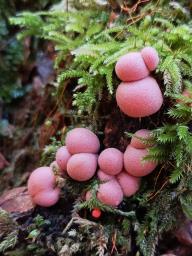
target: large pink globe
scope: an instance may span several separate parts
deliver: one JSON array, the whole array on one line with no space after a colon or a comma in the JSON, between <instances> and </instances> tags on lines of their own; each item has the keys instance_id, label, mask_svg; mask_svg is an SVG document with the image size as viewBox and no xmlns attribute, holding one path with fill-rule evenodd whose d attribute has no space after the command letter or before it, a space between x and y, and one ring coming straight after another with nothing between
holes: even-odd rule
<instances>
[{"instance_id":1,"label":"large pink globe","mask_svg":"<svg viewBox=\"0 0 192 256\"><path fill-rule=\"evenodd\" d=\"M98 152L100 147L100 143L98 138L93 132L86 128L75 128L73 129L67 133L66 140L66 146L70 154L85 153L96 153Z\"/></svg>"},{"instance_id":2,"label":"large pink globe","mask_svg":"<svg viewBox=\"0 0 192 256\"><path fill-rule=\"evenodd\" d=\"M98 161L99 166L102 171L109 175L116 175L121 172L121 171L123 167L123 153L117 149L115 148L107 148L101 152L99 156Z\"/></svg>"},{"instance_id":3,"label":"large pink globe","mask_svg":"<svg viewBox=\"0 0 192 256\"><path fill-rule=\"evenodd\" d=\"M116 97L117 103L121 110L123 112L127 115L134 118L143 117L149 116L157 112L161 108L163 101L163 97L160 89L155 79L151 77L148 77L141 80L127 83L123 82L118 86L116 93Z\"/></svg>"},{"instance_id":4,"label":"large pink globe","mask_svg":"<svg viewBox=\"0 0 192 256\"><path fill-rule=\"evenodd\" d=\"M136 177L140 177L145 176L149 174L156 168L157 164L157 163L147 160L145 161L144 159L149 153L147 149L136 149L129 145L126 150L124 154L124 165L125 169L127 172L129 174Z\"/></svg>"},{"instance_id":5,"label":"large pink globe","mask_svg":"<svg viewBox=\"0 0 192 256\"><path fill-rule=\"evenodd\" d=\"M86 181L92 178L94 175L96 171L97 165L97 160L98 156L94 154L88 153L80 153L72 156L69 160L67 164L67 172L69 176L73 179L77 181Z\"/></svg>"},{"instance_id":6,"label":"large pink globe","mask_svg":"<svg viewBox=\"0 0 192 256\"><path fill-rule=\"evenodd\" d=\"M107 205L114 206L112 207L117 206L122 202L123 198L123 193L121 188L119 184L115 179L111 180L102 184L100 184L97 195L98 200L99 200L103 203Z\"/></svg>"},{"instance_id":7,"label":"large pink globe","mask_svg":"<svg viewBox=\"0 0 192 256\"><path fill-rule=\"evenodd\" d=\"M124 171L122 172L121 173L117 175L117 180L119 183L123 192L124 196L129 197L133 195L139 190L140 182L140 178L136 177L133 176L128 174L128 173Z\"/></svg>"}]
</instances>

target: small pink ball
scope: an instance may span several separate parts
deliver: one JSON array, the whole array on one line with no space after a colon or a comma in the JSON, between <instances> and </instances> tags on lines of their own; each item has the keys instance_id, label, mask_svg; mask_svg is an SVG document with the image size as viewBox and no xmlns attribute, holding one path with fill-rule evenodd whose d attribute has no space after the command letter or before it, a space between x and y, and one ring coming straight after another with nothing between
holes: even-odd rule
<instances>
[{"instance_id":1,"label":"small pink ball","mask_svg":"<svg viewBox=\"0 0 192 256\"><path fill-rule=\"evenodd\" d=\"M80 181L86 181L92 178L94 175L96 171L97 165L97 160L98 156L94 154L88 153L80 153L72 156L69 160L67 164L67 172L70 177L75 180Z\"/></svg>"},{"instance_id":2,"label":"small pink ball","mask_svg":"<svg viewBox=\"0 0 192 256\"><path fill-rule=\"evenodd\" d=\"M142 79L148 76L149 75L149 71L142 57L141 53L137 52L132 52L120 57L120 58L117 62L115 68L116 73L120 80L124 81L125 82L134 81Z\"/></svg>"},{"instance_id":3,"label":"small pink ball","mask_svg":"<svg viewBox=\"0 0 192 256\"><path fill-rule=\"evenodd\" d=\"M158 53L155 48L151 47L146 47L141 50L141 54L143 58L146 65L150 71L152 71L156 69L159 63L159 58Z\"/></svg>"},{"instance_id":4,"label":"small pink ball","mask_svg":"<svg viewBox=\"0 0 192 256\"><path fill-rule=\"evenodd\" d=\"M63 146L59 148L56 153L56 161L58 165L61 169L62 171L66 171L67 167L67 163L69 159L71 156L71 155L68 150L66 146Z\"/></svg>"},{"instance_id":5,"label":"small pink ball","mask_svg":"<svg viewBox=\"0 0 192 256\"><path fill-rule=\"evenodd\" d=\"M68 150L71 154L84 153L96 153L98 152L100 147L100 143L98 138L93 132L88 129L84 128L75 128L68 132L66 138L66 145Z\"/></svg>"},{"instance_id":6,"label":"small pink ball","mask_svg":"<svg viewBox=\"0 0 192 256\"><path fill-rule=\"evenodd\" d=\"M97 195L98 200L107 205L113 206L117 206L122 202L123 198L123 194L122 190L120 186L116 180L111 180L105 183L101 184L100 184Z\"/></svg>"},{"instance_id":7,"label":"small pink ball","mask_svg":"<svg viewBox=\"0 0 192 256\"><path fill-rule=\"evenodd\" d=\"M97 173L98 179L103 182L104 182L114 179L115 177L111 175L106 174L106 173L99 169Z\"/></svg>"},{"instance_id":8,"label":"small pink ball","mask_svg":"<svg viewBox=\"0 0 192 256\"><path fill-rule=\"evenodd\" d=\"M121 173L117 175L117 180L119 183L123 192L124 196L125 196L129 197L133 195L139 190L140 184L140 178L135 177L130 175L124 171L122 172Z\"/></svg>"},{"instance_id":9,"label":"small pink ball","mask_svg":"<svg viewBox=\"0 0 192 256\"><path fill-rule=\"evenodd\" d=\"M103 150L99 156L98 161L99 166L101 170L107 174L111 175L115 175L121 172L121 171L123 167L123 153L117 149L115 148L108 148L104 150Z\"/></svg>"},{"instance_id":10,"label":"small pink ball","mask_svg":"<svg viewBox=\"0 0 192 256\"><path fill-rule=\"evenodd\" d=\"M55 186L56 180L54 174L51 169L50 167L40 167L38 168L32 172L28 180L28 191L29 193L32 197L39 193L43 191L48 191L54 188Z\"/></svg>"},{"instance_id":11,"label":"small pink ball","mask_svg":"<svg viewBox=\"0 0 192 256\"><path fill-rule=\"evenodd\" d=\"M144 143L145 142L141 140L143 139L147 139L146 140L151 138L151 131L150 131L146 129L143 129L136 131L132 138L131 139L130 145L135 148L138 149L142 149L150 147L151 145ZM135 136L137 137L134 137Z\"/></svg>"},{"instance_id":12,"label":"small pink ball","mask_svg":"<svg viewBox=\"0 0 192 256\"><path fill-rule=\"evenodd\" d=\"M145 160L144 162L143 158L147 156L149 154L147 149L136 149L129 145L126 150L124 154L124 165L125 169L128 173L129 174L134 176L139 177L145 176L152 172L156 167L158 165L154 162Z\"/></svg>"},{"instance_id":13,"label":"small pink ball","mask_svg":"<svg viewBox=\"0 0 192 256\"><path fill-rule=\"evenodd\" d=\"M156 80L151 77L148 77L141 80L133 82L126 83L122 82L118 87L116 93L116 97L117 103L121 110L123 112L128 116L137 118L138 117L142 117L149 116L155 113L161 108L163 101L162 93L161 92Z\"/></svg>"},{"instance_id":14,"label":"small pink ball","mask_svg":"<svg viewBox=\"0 0 192 256\"><path fill-rule=\"evenodd\" d=\"M57 203L58 199L59 201L60 189L58 188L53 189L55 190L46 190L36 194L33 198L32 197L34 203L36 203L36 204L44 207L48 207L52 206Z\"/></svg>"}]
</instances>

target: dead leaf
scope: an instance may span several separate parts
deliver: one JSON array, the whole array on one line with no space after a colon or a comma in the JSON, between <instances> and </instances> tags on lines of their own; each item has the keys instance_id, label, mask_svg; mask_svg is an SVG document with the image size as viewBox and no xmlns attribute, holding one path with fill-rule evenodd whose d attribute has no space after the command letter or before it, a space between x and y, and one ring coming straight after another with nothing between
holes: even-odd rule
<instances>
[{"instance_id":1,"label":"dead leaf","mask_svg":"<svg viewBox=\"0 0 192 256\"><path fill-rule=\"evenodd\" d=\"M31 210L35 207L32 201L30 196L27 191L27 187L23 186L24 187L20 187L9 190L4 192L2 196L0 198L0 207L10 213L23 213Z\"/></svg>"}]
</instances>

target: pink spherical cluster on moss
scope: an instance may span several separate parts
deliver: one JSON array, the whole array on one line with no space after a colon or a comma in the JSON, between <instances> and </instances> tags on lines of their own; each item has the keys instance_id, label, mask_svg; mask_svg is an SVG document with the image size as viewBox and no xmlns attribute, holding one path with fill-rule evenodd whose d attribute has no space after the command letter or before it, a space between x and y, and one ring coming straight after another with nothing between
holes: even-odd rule
<instances>
[{"instance_id":1,"label":"pink spherical cluster on moss","mask_svg":"<svg viewBox=\"0 0 192 256\"><path fill-rule=\"evenodd\" d=\"M123 112L127 115L133 117L145 117L151 115L155 113L160 109L163 102L163 99L162 94L156 80L151 77L147 77L138 81L126 83L127 82L122 82L118 87L116 93L116 97L117 103L121 110Z\"/></svg>"},{"instance_id":2,"label":"pink spherical cluster on moss","mask_svg":"<svg viewBox=\"0 0 192 256\"><path fill-rule=\"evenodd\" d=\"M66 146L70 154L85 153L96 153L98 152L100 147L100 143L98 138L93 132L88 129L84 128L75 128L73 129L67 133L66 140Z\"/></svg>"},{"instance_id":3,"label":"pink spherical cluster on moss","mask_svg":"<svg viewBox=\"0 0 192 256\"><path fill-rule=\"evenodd\" d=\"M28 191L34 203L39 205L41 206L48 207L54 205L59 199L60 189L56 187L56 179L53 172L50 167L40 167L33 171L30 176L28 182Z\"/></svg>"},{"instance_id":4,"label":"pink spherical cluster on moss","mask_svg":"<svg viewBox=\"0 0 192 256\"><path fill-rule=\"evenodd\" d=\"M141 50L141 54L146 65L150 72L151 71L152 71L156 69L159 63L159 57L157 52L155 48L151 47L146 47Z\"/></svg>"},{"instance_id":5,"label":"pink spherical cluster on moss","mask_svg":"<svg viewBox=\"0 0 192 256\"><path fill-rule=\"evenodd\" d=\"M116 180L111 180L101 184L100 184L97 195L98 200L107 205L112 206L114 207L119 205L122 202L123 198L123 193L121 188L119 184Z\"/></svg>"},{"instance_id":6,"label":"pink spherical cluster on moss","mask_svg":"<svg viewBox=\"0 0 192 256\"><path fill-rule=\"evenodd\" d=\"M119 58L119 59L116 64L115 69L116 73L120 80L127 82L139 80L144 78L148 76L149 75L149 71L142 57L141 53L137 52L131 52Z\"/></svg>"},{"instance_id":7,"label":"pink spherical cluster on moss","mask_svg":"<svg viewBox=\"0 0 192 256\"><path fill-rule=\"evenodd\" d=\"M139 177L145 176L149 174L156 168L157 164L154 162L147 160L145 161L144 159L149 153L147 149L137 149L133 147L130 145L129 144L124 154L124 166L126 171L130 174L134 176Z\"/></svg>"},{"instance_id":8,"label":"pink spherical cluster on moss","mask_svg":"<svg viewBox=\"0 0 192 256\"><path fill-rule=\"evenodd\" d=\"M124 171L122 172L121 173L117 175L117 180L120 185L123 192L124 196L129 197L133 195L139 190L140 184L140 178L136 177L130 175Z\"/></svg>"},{"instance_id":9,"label":"pink spherical cluster on moss","mask_svg":"<svg viewBox=\"0 0 192 256\"><path fill-rule=\"evenodd\" d=\"M145 47L139 52L135 52L129 53L121 57L117 62L115 68L116 73L119 78L123 81L118 87L116 93L116 100L118 105L122 112L131 117L137 118L140 117L145 117L151 115L155 113L160 109L163 102L163 97L160 89L155 79L149 76L149 72L155 70L159 62L159 57L157 51L152 47Z\"/></svg>"},{"instance_id":10,"label":"pink spherical cluster on moss","mask_svg":"<svg viewBox=\"0 0 192 256\"><path fill-rule=\"evenodd\" d=\"M66 146L63 146L59 148L56 153L56 161L59 167L60 167L62 171L66 171L67 167L67 163L71 156L71 155L68 150Z\"/></svg>"},{"instance_id":11,"label":"pink spherical cluster on moss","mask_svg":"<svg viewBox=\"0 0 192 256\"><path fill-rule=\"evenodd\" d=\"M145 139L147 143L147 141L151 138L151 131L150 131L146 129L143 129L136 131L131 140L130 145L135 148L138 149L145 149L152 145L150 145L146 143L142 140Z\"/></svg>"},{"instance_id":12,"label":"pink spherical cluster on moss","mask_svg":"<svg viewBox=\"0 0 192 256\"><path fill-rule=\"evenodd\" d=\"M81 153L77 154L74 154L69 160L67 164L67 172L69 176L73 179L81 182L82 181L86 181L92 178L94 175L96 171L97 165L97 155L89 153Z\"/></svg>"},{"instance_id":13,"label":"pink spherical cluster on moss","mask_svg":"<svg viewBox=\"0 0 192 256\"><path fill-rule=\"evenodd\" d=\"M115 148L108 148L104 150L100 153L98 160L98 163L101 170L107 174L112 175L116 175L121 172L121 171L123 167L123 153L117 149Z\"/></svg>"},{"instance_id":14,"label":"pink spherical cluster on moss","mask_svg":"<svg viewBox=\"0 0 192 256\"><path fill-rule=\"evenodd\" d=\"M94 133L88 129L84 128L75 128L67 133L66 138L66 146L60 147L56 153L56 161L60 168L64 171L66 171L69 176L73 179L79 181L86 181L93 177L96 171L97 165L97 160L98 156L95 154L99 151L100 143L98 137Z\"/></svg>"}]
</instances>

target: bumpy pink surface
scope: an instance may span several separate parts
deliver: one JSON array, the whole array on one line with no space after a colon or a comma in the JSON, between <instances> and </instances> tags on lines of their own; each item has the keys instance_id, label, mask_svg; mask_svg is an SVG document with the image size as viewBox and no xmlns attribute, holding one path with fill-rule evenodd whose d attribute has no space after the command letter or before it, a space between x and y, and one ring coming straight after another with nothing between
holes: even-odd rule
<instances>
[{"instance_id":1,"label":"bumpy pink surface","mask_svg":"<svg viewBox=\"0 0 192 256\"><path fill-rule=\"evenodd\" d=\"M146 47L141 50L141 54L143 58L146 65L150 71L152 71L156 69L158 65L159 61L159 58L158 53L155 48L151 47Z\"/></svg>"},{"instance_id":2,"label":"bumpy pink surface","mask_svg":"<svg viewBox=\"0 0 192 256\"><path fill-rule=\"evenodd\" d=\"M106 173L101 170L98 170L97 175L99 180L103 182L104 182L114 179L115 177L111 175L106 174Z\"/></svg>"},{"instance_id":3,"label":"bumpy pink surface","mask_svg":"<svg viewBox=\"0 0 192 256\"><path fill-rule=\"evenodd\" d=\"M155 113L160 109L163 102L163 99L162 94L156 80L151 77L148 77L141 80L133 82L126 83L122 82L118 87L116 93L116 97L117 103L121 110L123 112L127 115L135 118L149 116Z\"/></svg>"},{"instance_id":4,"label":"bumpy pink surface","mask_svg":"<svg viewBox=\"0 0 192 256\"><path fill-rule=\"evenodd\" d=\"M139 80L144 78L148 76L149 75L149 71L142 57L141 53L137 52L132 52L120 57L120 58L117 62L115 68L116 73L120 80L124 81L126 82Z\"/></svg>"},{"instance_id":5,"label":"bumpy pink surface","mask_svg":"<svg viewBox=\"0 0 192 256\"><path fill-rule=\"evenodd\" d=\"M86 181L93 177L96 171L97 165L97 160L98 156L94 154L88 153L80 153L72 156L69 160L67 164L67 172L70 177L75 180L80 181Z\"/></svg>"},{"instance_id":6,"label":"bumpy pink surface","mask_svg":"<svg viewBox=\"0 0 192 256\"><path fill-rule=\"evenodd\" d=\"M122 190L120 186L116 180L112 180L105 183L101 184L100 184L97 195L98 200L99 200L103 203L107 205L114 206L118 206L121 202L123 199L123 194Z\"/></svg>"},{"instance_id":7,"label":"bumpy pink surface","mask_svg":"<svg viewBox=\"0 0 192 256\"><path fill-rule=\"evenodd\" d=\"M71 156L71 155L68 150L66 146L63 146L59 148L56 153L56 161L59 166L60 167L62 171L66 171L67 165L67 163L68 161Z\"/></svg>"},{"instance_id":8,"label":"bumpy pink surface","mask_svg":"<svg viewBox=\"0 0 192 256\"><path fill-rule=\"evenodd\" d=\"M58 199L59 201L60 189L58 188L53 189L55 190L43 191L41 192L36 195L32 198L34 203L36 203L36 204L44 207L48 207L52 206L57 203Z\"/></svg>"},{"instance_id":9,"label":"bumpy pink surface","mask_svg":"<svg viewBox=\"0 0 192 256\"><path fill-rule=\"evenodd\" d=\"M68 150L71 154L84 153L96 153L98 152L100 147L100 143L98 138L93 132L88 129L84 128L75 128L67 133L66 140L66 145Z\"/></svg>"},{"instance_id":10,"label":"bumpy pink surface","mask_svg":"<svg viewBox=\"0 0 192 256\"><path fill-rule=\"evenodd\" d=\"M115 148L108 148L104 150L100 153L98 160L98 163L101 170L107 174L111 175L115 175L121 172L121 171L123 167L123 153L117 149Z\"/></svg>"},{"instance_id":11,"label":"bumpy pink surface","mask_svg":"<svg viewBox=\"0 0 192 256\"><path fill-rule=\"evenodd\" d=\"M150 131L146 129L143 129L136 131L134 135L137 137L135 137L133 136L130 143L131 146L137 149L142 149L147 148L151 145L148 145L141 140L144 139L150 139L151 135L151 131Z\"/></svg>"},{"instance_id":12,"label":"bumpy pink surface","mask_svg":"<svg viewBox=\"0 0 192 256\"><path fill-rule=\"evenodd\" d=\"M157 164L153 162L149 161L142 161L144 157L148 155L148 150L146 149L136 149L129 145L126 150L124 154L124 166L126 171L131 175L138 177L140 177L148 175L150 173L156 168Z\"/></svg>"},{"instance_id":13,"label":"bumpy pink surface","mask_svg":"<svg viewBox=\"0 0 192 256\"><path fill-rule=\"evenodd\" d=\"M56 183L55 177L50 167L40 167L33 171L30 176L28 182L28 191L29 193L32 197L40 192L50 190L54 188L55 186L55 181Z\"/></svg>"},{"instance_id":14,"label":"bumpy pink surface","mask_svg":"<svg viewBox=\"0 0 192 256\"><path fill-rule=\"evenodd\" d=\"M56 204L59 199L60 191L60 189L59 188L55 188L54 190L43 191L39 193L35 196L33 198L33 202L39 205L44 207L48 207L53 205Z\"/></svg>"},{"instance_id":15,"label":"bumpy pink surface","mask_svg":"<svg viewBox=\"0 0 192 256\"><path fill-rule=\"evenodd\" d=\"M56 180L51 168L49 167L40 167L33 171L30 176L28 182L28 191L31 196L34 203L39 205L41 206L48 207L54 205L59 199L60 189L55 187L56 185Z\"/></svg>"},{"instance_id":16,"label":"bumpy pink surface","mask_svg":"<svg viewBox=\"0 0 192 256\"><path fill-rule=\"evenodd\" d=\"M128 196L127 197L134 195L139 189L140 183L140 178L135 177L130 175L124 171L122 172L121 173L117 175L117 180L119 183L123 192L124 196Z\"/></svg>"}]
</instances>

